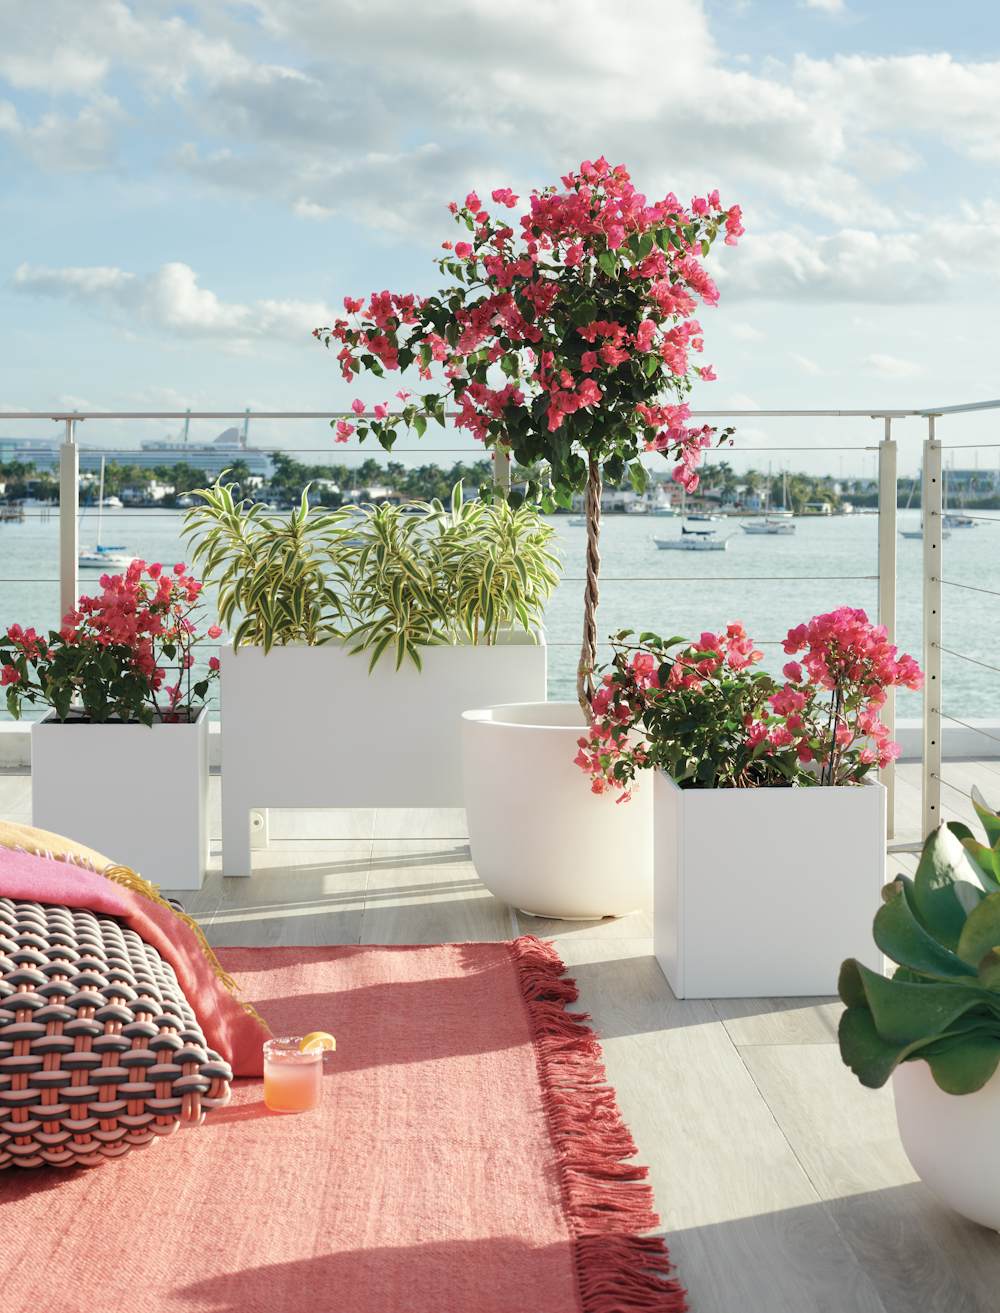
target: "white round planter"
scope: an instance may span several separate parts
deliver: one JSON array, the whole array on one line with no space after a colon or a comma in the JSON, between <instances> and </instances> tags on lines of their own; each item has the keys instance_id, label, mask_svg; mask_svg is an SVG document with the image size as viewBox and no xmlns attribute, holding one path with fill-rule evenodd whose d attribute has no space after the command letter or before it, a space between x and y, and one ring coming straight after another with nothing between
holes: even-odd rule
<instances>
[{"instance_id":1,"label":"white round planter","mask_svg":"<svg viewBox=\"0 0 1000 1313\"><path fill-rule=\"evenodd\" d=\"M628 803L616 804L617 794L593 795L586 775L573 761L584 726L583 714L576 703L545 702L512 704L463 713L463 783L472 857L481 880L498 898L533 915L580 920L622 915L649 905L652 883L652 780L643 780Z\"/></svg>"},{"instance_id":2,"label":"white round planter","mask_svg":"<svg viewBox=\"0 0 1000 1313\"><path fill-rule=\"evenodd\" d=\"M899 1135L911 1164L925 1185L944 1203L968 1219L1000 1232L1000 1091L1000 1072L996 1073L980 1091L959 1096L946 1093L937 1086L925 1060L900 1063L892 1077Z\"/></svg>"}]
</instances>

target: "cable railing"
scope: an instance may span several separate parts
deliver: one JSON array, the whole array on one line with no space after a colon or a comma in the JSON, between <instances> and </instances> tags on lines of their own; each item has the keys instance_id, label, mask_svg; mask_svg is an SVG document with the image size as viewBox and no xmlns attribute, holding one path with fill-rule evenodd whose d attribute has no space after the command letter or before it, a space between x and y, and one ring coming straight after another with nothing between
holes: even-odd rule
<instances>
[{"instance_id":1,"label":"cable railing","mask_svg":"<svg viewBox=\"0 0 1000 1313\"><path fill-rule=\"evenodd\" d=\"M612 573L602 577L602 585L698 584L709 590L715 583L752 583L782 585L843 583L875 585L877 618L895 642L897 624L898 448L892 423L916 419L928 425L923 447L921 498L923 526L923 662L927 680L922 712L922 808L925 833L940 817L942 722L954 723L1000 743L1000 737L941 711L941 660L944 655L999 673L1000 667L942 644L941 588L951 588L996 597L1000 591L962 580L942 578L944 474L935 426L940 417L1000 409L1000 400L945 407L900 409L717 409L692 411L701 420L857 420L882 424L879 442L839 443L767 443L713 449L704 453L708 461L726 459L730 454L748 460L774 453L866 453L877 458L877 543L874 573L766 573L694 574ZM184 444L173 443L163 449L101 446L82 449L78 442L80 426L90 422L138 422L243 421L243 445L225 449L222 456L238 460L245 449L257 455L309 455L316 464L341 464L341 457L385 460L450 455L470 463L492 458L494 481L509 487L510 457L470 445L398 445L393 452L352 442L332 448L276 445L245 448L247 425L252 421L331 421L356 418L353 411L152 410L10 411L0 413L0 422L56 422L64 428L58 451L59 509L25 508L25 515L45 520L58 516L59 554L57 573L0 575L0 583L59 589L59 615L72 608L79 594L78 562L81 515L92 514L96 507L80 504L80 459L143 457L141 464L151 469L152 450L165 467L184 461ZM176 511L126 507L114 511L114 522L176 516ZM894 771L891 765L881 774L889 792L890 838L893 832ZM894 696L891 689L882 716L892 735L897 727ZM561 649L579 648L579 641L550 637L548 646ZM949 445L949 450L1000 447L1000 442ZM583 576L564 575L562 583L582 584ZM781 639L766 639L760 646L779 648ZM967 514L969 519L988 520L994 517Z\"/></svg>"},{"instance_id":2,"label":"cable railing","mask_svg":"<svg viewBox=\"0 0 1000 1313\"><path fill-rule=\"evenodd\" d=\"M972 451L978 451L1000 449L1000 442L963 442L942 444L935 430L935 419L1000 408L998 401L940 408L931 420L923 455L923 482L926 498L923 564L924 580L924 663L927 680L925 697L922 769L923 834L927 834L943 820L941 788L962 796L968 806L968 785L957 785L945 776L944 726L953 726L966 732L965 742L981 744L981 756L1000 757L993 744L1000 744L1000 724L982 725L946 710L942 668L944 657L995 674L1000 674L1000 665L944 642L944 590L954 591L959 600L971 594L989 598L1000 598L1000 588L994 588L977 579L945 577L944 557L950 550L945 540L948 512L948 471L943 460L943 452ZM1000 522L1000 515L975 514L962 507L957 514L974 525ZM1000 635L996 631L987 655L992 655ZM996 543L987 559L1000 560Z\"/></svg>"}]
</instances>

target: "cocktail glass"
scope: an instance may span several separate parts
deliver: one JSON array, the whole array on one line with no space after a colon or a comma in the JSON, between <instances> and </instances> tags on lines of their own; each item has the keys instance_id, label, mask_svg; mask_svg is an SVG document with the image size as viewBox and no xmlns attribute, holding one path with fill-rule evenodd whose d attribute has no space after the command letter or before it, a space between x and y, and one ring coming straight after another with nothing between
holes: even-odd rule
<instances>
[{"instance_id":1,"label":"cocktail glass","mask_svg":"<svg viewBox=\"0 0 1000 1313\"><path fill-rule=\"evenodd\" d=\"M322 1090L323 1056L321 1050L301 1051L301 1037L270 1038L264 1044L264 1102L271 1111L291 1113L312 1110L319 1104Z\"/></svg>"}]
</instances>

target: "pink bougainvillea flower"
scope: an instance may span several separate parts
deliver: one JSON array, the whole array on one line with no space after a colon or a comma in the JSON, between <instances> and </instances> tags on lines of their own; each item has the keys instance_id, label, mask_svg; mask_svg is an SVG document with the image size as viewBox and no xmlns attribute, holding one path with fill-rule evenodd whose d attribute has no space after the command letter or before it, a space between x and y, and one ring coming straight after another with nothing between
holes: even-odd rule
<instances>
[{"instance_id":1,"label":"pink bougainvillea flower","mask_svg":"<svg viewBox=\"0 0 1000 1313\"><path fill-rule=\"evenodd\" d=\"M365 403L360 399L355 398L351 404L351 408L354 413L359 416L363 415L365 411Z\"/></svg>"},{"instance_id":2,"label":"pink bougainvillea flower","mask_svg":"<svg viewBox=\"0 0 1000 1313\"><path fill-rule=\"evenodd\" d=\"M342 419L336 422L335 431L335 441L338 443L346 443L355 431L355 426L346 420Z\"/></svg>"},{"instance_id":3,"label":"pink bougainvillea flower","mask_svg":"<svg viewBox=\"0 0 1000 1313\"><path fill-rule=\"evenodd\" d=\"M223 631L220 626L213 624L207 629L207 636L214 641L221 637Z\"/></svg>"}]
</instances>

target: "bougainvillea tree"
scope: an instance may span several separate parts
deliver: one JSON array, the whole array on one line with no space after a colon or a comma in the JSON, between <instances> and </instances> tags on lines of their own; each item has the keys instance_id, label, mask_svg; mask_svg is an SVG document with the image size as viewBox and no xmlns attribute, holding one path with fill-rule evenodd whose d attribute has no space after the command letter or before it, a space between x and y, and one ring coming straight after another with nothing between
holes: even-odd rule
<instances>
[{"instance_id":1,"label":"bougainvillea tree","mask_svg":"<svg viewBox=\"0 0 1000 1313\"><path fill-rule=\"evenodd\" d=\"M335 420L336 440L375 438L389 450L402 429L423 435L429 420L444 426L447 412L487 447L508 453L523 467L547 466L553 501L568 507L574 493L584 492L588 530L584 636L577 684L581 704L589 718L596 650L601 492L604 480L618 486L628 475L639 492L646 486L642 453L659 452L675 464L674 479L693 492L703 449L730 434L691 424L687 399L695 380L715 378L710 366L693 367L690 356L703 350L702 328L693 316L699 302L715 306L719 291L701 263L718 236L733 245L743 231L739 206L723 207L716 191L685 206L671 193L652 203L634 187L626 168L600 158L561 178L561 184L532 192L526 211L514 220L519 198L508 189L493 190L494 215L474 192L450 207L464 238L443 243L445 254L437 263L452 285L427 298L382 291L366 299L344 298L347 317L314 332L336 355L345 381L415 368L428 392L396 391L398 402L354 400L355 420Z\"/></svg>"}]
</instances>

